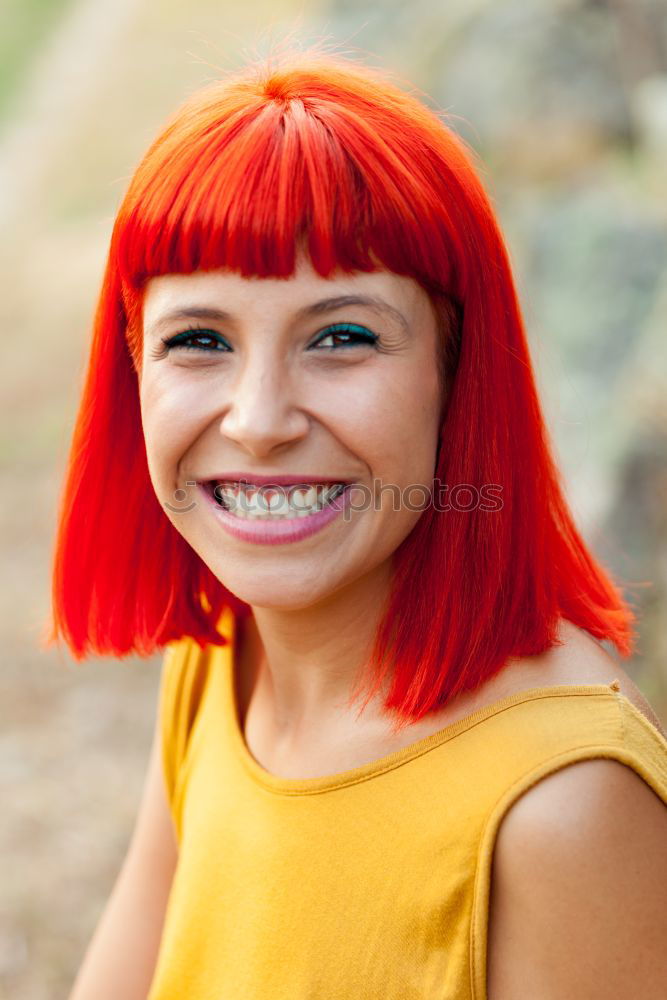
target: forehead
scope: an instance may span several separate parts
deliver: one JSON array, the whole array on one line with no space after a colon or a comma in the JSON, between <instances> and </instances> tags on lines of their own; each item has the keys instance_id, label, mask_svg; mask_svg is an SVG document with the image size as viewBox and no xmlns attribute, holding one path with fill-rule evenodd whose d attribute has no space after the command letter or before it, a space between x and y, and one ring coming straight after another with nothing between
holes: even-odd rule
<instances>
[{"instance_id":1,"label":"forehead","mask_svg":"<svg viewBox=\"0 0 667 1000\"><path fill-rule=\"evenodd\" d=\"M294 274L287 278L266 277L246 277L235 271L221 270L198 271L186 274L169 274L152 277L146 284L143 303L143 319L145 329L172 309L190 306L220 306L224 304L245 310L260 310L264 308L291 310L325 297L357 294L383 298L388 304L404 311L413 309L427 295L412 278L383 269L370 272L335 270L326 278L321 276L304 255L298 258Z\"/></svg>"}]
</instances>

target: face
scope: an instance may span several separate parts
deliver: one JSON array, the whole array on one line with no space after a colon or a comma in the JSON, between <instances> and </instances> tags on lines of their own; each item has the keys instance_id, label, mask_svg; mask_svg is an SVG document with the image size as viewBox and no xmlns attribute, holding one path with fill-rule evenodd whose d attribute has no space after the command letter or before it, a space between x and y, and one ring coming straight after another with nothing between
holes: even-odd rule
<instances>
[{"instance_id":1,"label":"face","mask_svg":"<svg viewBox=\"0 0 667 1000\"><path fill-rule=\"evenodd\" d=\"M417 523L427 502L434 474L442 399L438 373L438 321L428 295L414 280L387 271L343 273L323 279L303 255L290 279L245 278L228 270L162 275L147 282L144 301L140 402L150 475L157 496L171 522L225 587L251 606L290 609L308 608L344 588L390 568L392 554ZM293 481L271 490L260 484L259 493L233 484L245 477Z\"/></svg>"}]
</instances>

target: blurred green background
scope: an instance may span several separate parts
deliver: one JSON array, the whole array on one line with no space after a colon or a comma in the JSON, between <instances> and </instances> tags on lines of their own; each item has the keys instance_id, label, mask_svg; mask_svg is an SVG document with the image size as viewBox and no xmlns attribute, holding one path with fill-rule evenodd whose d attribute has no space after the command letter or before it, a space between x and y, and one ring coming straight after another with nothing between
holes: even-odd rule
<instances>
[{"instance_id":1,"label":"blurred green background","mask_svg":"<svg viewBox=\"0 0 667 1000\"><path fill-rule=\"evenodd\" d=\"M0 775L5 808L0 836L0 998L43 1000L66 996L124 855L139 800L154 718L160 659L74 662L65 654L39 649L38 636L48 609L50 560L56 502L82 381L91 323L115 212L139 158L176 104L224 67L236 66L288 35L304 42L324 38L353 55L396 71L427 94L425 100L455 116L452 123L485 161L484 179L506 233L546 415L575 515L591 547L626 589L642 617L637 655L623 664L663 720L667 720L667 10L664 0L453 0L293 2L170 0L5 0L0 13L0 164L2 380L2 519L5 580L0 608L6 663L2 671Z\"/></svg>"}]
</instances>

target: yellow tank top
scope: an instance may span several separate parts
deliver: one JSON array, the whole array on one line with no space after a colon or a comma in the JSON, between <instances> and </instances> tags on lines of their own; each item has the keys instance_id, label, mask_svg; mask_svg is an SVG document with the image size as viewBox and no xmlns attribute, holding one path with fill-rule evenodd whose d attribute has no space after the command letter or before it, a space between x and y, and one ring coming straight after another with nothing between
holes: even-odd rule
<instances>
[{"instance_id":1,"label":"yellow tank top","mask_svg":"<svg viewBox=\"0 0 667 1000\"><path fill-rule=\"evenodd\" d=\"M618 689L618 683L536 688L511 695L379 760L337 774L301 780L271 775L250 755L238 720L231 646L202 648L189 637L167 646L160 688L159 711L165 781L180 848L149 1000L486 1000L487 922L493 845L503 815L521 794L540 779L573 762L596 757L614 758L634 769L667 806L667 741ZM234 617L228 610L221 619L219 630L234 641Z\"/></svg>"}]
</instances>

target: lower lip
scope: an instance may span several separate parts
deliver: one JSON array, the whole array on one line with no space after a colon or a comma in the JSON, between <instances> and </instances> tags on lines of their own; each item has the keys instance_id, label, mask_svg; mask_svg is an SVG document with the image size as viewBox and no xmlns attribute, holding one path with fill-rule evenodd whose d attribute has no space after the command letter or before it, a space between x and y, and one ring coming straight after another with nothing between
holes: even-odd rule
<instances>
[{"instance_id":1,"label":"lower lip","mask_svg":"<svg viewBox=\"0 0 667 1000\"><path fill-rule=\"evenodd\" d=\"M236 538L253 543L275 545L299 541L320 531L339 516L349 505L352 484L348 484L340 495L320 511L305 516L272 520L260 519L239 518L220 506L212 495L202 483L198 483L198 488L203 494L225 529Z\"/></svg>"}]
</instances>

